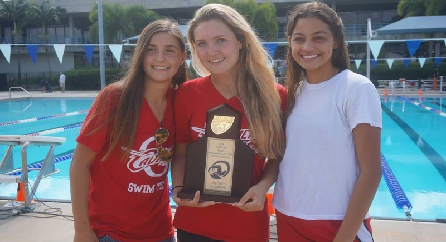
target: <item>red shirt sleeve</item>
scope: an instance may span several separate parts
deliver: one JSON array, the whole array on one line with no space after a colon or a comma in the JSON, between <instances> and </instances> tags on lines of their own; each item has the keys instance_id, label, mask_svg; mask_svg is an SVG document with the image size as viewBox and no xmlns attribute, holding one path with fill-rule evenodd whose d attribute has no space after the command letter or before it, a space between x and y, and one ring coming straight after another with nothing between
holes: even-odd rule
<instances>
[{"instance_id":1,"label":"red shirt sleeve","mask_svg":"<svg viewBox=\"0 0 446 242\"><path fill-rule=\"evenodd\" d=\"M88 147L96 153L99 154L107 142L108 143L109 130L112 126L113 122L105 123L110 113L110 109L115 107L117 105L111 105L114 94L108 87L102 91L98 95L93 103L85 120L80 131L79 135L76 139L77 142L82 144Z\"/></svg>"},{"instance_id":2,"label":"red shirt sleeve","mask_svg":"<svg viewBox=\"0 0 446 242\"><path fill-rule=\"evenodd\" d=\"M187 100L187 87L186 89L187 83L184 83L177 89L174 102L174 108L175 128L176 130L175 143L188 143L191 141L190 128L190 113L188 113L186 104Z\"/></svg>"},{"instance_id":3,"label":"red shirt sleeve","mask_svg":"<svg viewBox=\"0 0 446 242\"><path fill-rule=\"evenodd\" d=\"M280 96L281 102L281 108L282 112L284 112L286 108L287 104L287 92L285 88L280 84L276 83L278 84L276 84L278 92Z\"/></svg>"}]
</instances>

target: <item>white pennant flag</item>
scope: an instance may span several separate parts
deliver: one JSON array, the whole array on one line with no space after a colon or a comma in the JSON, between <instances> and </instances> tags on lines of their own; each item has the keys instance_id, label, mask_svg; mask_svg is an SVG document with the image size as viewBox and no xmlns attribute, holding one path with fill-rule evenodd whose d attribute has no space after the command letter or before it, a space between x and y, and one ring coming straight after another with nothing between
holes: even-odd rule
<instances>
[{"instance_id":1,"label":"white pennant flag","mask_svg":"<svg viewBox=\"0 0 446 242\"><path fill-rule=\"evenodd\" d=\"M360 63L361 65L362 60L355 60L357 70L358 68L359 70Z\"/></svg>"},{"instance_id":2,"label":"white pennant flag","mask_svg":"<svg viewBox=\"0 0 446 242\"><path fill-rule=\"evenodd\" d=\"M65 44L54 44L53 46L55 50L57 56L60 62L61 63L62 63L63 57L64 56Z\"/></svg>"},{"instance_id":3,"label":"white pennant flag","mask_svg":"<svg viewBox=\"0 0 446 242\"><path fill-rule=\"evenodd\" d=\"M0 49L4 56L8 62L9 63L10 63L11 49L11 44L0 44Z\"/></svg>"},{"instance_id":4,"label":"white pennant flag","mask_svg":"<svg viewBox=\"0 0 446 242\"><path fill-rule=\"evenodd\" d=\"M387 63L389 67L390 70L392 67L392 65L394 61L394 59L386 59Z\"/></svg>"},{"instance_id":5,"label":"white pennant flag","mask_svg":"<svg viewBox=\"0 0 446 242\"><path fill-rule=\"evenodd\" d=\"M109 47L114 56L118 63L120 63L120 59L122 51L122 45L116 44L113 44L109 45Z\"/></svg>"},{"instance_id":6,"label":"white pennant flag","mask_svg":"<svg viewBox=\"0 0 446 242\"><path fill-rule=\"evenodd\" d=\"M419 58L420 67L423 68L424 64L426 60L426 58Z\"/></svg>"},{"instance_id":7,"label":"white pennant flag","mask_svg":"<svg viewBox=\"0 0 446 242\"><path fill-rule=\"evenodd\" d=\"M381 49L381 48L385 41L383 40L370 40L369 43L370 48L373 55L376 61Z\"/></svg>"}]
</instances>

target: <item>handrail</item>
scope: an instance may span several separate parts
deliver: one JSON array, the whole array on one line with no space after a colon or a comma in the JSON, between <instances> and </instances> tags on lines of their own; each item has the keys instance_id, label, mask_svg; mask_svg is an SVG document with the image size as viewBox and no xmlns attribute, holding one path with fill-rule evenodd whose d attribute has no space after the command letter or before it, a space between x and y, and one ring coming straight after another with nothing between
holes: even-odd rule
<instances>
[{"instance_id":1,"label":"handrail","mask_svg":"<svg viewBox=\"0 0 446 242\"><path fill-rule=\"evenodd\" d=\"M31 98L32 96L27 90L22 87L10 87L9 90L9 99L11 99L11 89L21 89L27 93Z\"/></svg>"}]
</instances>

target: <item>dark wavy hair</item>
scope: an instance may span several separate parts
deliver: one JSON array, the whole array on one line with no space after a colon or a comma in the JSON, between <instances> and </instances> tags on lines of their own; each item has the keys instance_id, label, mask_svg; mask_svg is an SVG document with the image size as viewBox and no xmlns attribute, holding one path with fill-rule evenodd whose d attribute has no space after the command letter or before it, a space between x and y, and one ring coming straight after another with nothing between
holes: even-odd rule
<instances>
[{"instance_id":1,"label":"dark wavy hair","mask_svg":"<svg viewBox=\"0 0 446 242\"><path fill-rule=\"evenodd\" d=\"M333 35L334 41L337 45L337 48L333 50L332 59L332 65L341 70L349 69L350 65L345 37L343 24L341 19L334 10L324 3L316 1L305 3L303 3L296 6L291 10L288 17L289 21L286 29L288 38L292 38L293 31L295 26L300 19L307 18L316 18L327 24ZM296 97L296 93L302 82L306 77L306 71L294 60L291 47L289 45L286 55L286 59L288 66L285 84L288 93L287 108L285 114L287 118L293 109Z\"/></svg>"}]
</instances>

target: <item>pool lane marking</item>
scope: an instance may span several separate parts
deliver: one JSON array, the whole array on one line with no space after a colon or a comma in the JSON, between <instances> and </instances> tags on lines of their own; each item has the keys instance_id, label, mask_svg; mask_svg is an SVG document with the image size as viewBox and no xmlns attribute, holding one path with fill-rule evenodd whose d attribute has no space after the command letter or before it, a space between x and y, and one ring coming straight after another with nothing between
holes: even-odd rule
<instances>
[{"instance_id":1,"label":"pool lane marking","mask_svg":"<svg viewBox=\"0 0 446 242\"><path fill-rule=\"evenodd\" d=\"M0 127L5 126L9 126L9 125L25 123L33 122L41 120L51 119L60 117L71 116L87 113L90 110L80 110L82 111L78 111L67 113L56 114L47 116L37 117L26 119L10 121L0 123Z\"/></svg>"},{"instance_id":2,"label":"pool lane marking","mask_svg":"<svg viewBox=\"0 0 446 242\"><path fill-rule=\"evenodd\" d=\"M381 104L382 110L402 129L409 137L422 152L437 170L446 182L446 160L437 152L431 147L427 141L423 139L420 135L405 122L389 109L385 105ZM417 146L417 142L421 139L423 143L423 146Z\"/></svg>"},{"instance_id":3,"label":"pool lane marking","mask_svg":"<svg viewBox=\"0 0 446 242\"><path fill-rule=\"evenodd\" d=\"M59 133L69 129L78 128L82 126L83 124L83 122L79 123L77 123L70 125L57 128L46 130L41 131L27 134L24 135L28 136L34 136L45 135Z\"/></svg>"},{"instance_id":4,"label":"pool lane marking","mask_svg":"<svg viewBox=\"0 0 446 242\"><path fill-rule=\"evenodd\" d=\"M385 181L388 187L395 204L398 209L406 214L406 216L411 216L410 213L412 206L404 191L400 185L388 163L384 155L381 152L381 160L382 174Z\"/></svg>"},{"instance_id":5,"label":"pool lane marking","mask_svg":"<svg viewBox=\"0 0 446 242\"><path fill-rule=\"evenodd\" d=\"M399 99L410 102L411 103L426 110L431 111L435 113L440 115L441 116L446 117L446 113L442 112L431 107L429 107L425 105L410 99L400 96L398 96Z\"/></svg>"}]
</instances>

